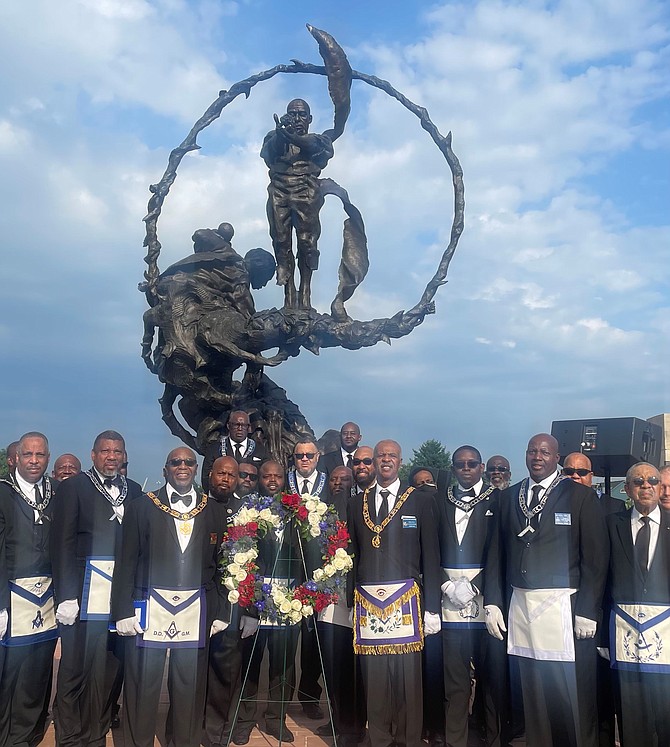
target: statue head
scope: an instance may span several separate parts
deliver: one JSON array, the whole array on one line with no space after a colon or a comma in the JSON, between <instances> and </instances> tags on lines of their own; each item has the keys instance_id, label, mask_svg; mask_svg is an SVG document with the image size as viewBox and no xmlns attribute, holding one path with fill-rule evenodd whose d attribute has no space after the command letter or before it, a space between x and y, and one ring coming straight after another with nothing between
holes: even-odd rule
<instances>
[{"instance_id":1,"label":"statue head","mask_svg":"<svg viewBox=\"0 0 670 747\"><path fill-rule=\"evenodd\" d=\"M248 271L251 285L253 289L259 289L264 287L274 275L276 270L276 263L273 255L261 248L255 248L248 251L244 258L244 263Z\"/></svg>"},{"instance_id":2,"label":"statue head","mask_svg":"<svg viewBox=\"0 0 670 747\"><path fill-rule=\"evenodd\" d=\"M293 99L287 106L287 110L286 115L281 119L285 122L288 129L298 135L304 135L308 132L312 119L310 108L306 101L302 99Z\"/></svg>"},{"instance_id":3,"label":"statue head","mask_svg":"<svg viewBox=\"0 0 670 747\"><path fill-rule=\"evenodd\" d=\"M229 224L221 224L230 227L230 237L226 238L220 231L221 227L217 230L211 229L199 229L195 231L192 237L194 245L194 253L209 252L220 251L230 247L230 238L232 238L232 226Z\"/></svg>"}]
</instances>

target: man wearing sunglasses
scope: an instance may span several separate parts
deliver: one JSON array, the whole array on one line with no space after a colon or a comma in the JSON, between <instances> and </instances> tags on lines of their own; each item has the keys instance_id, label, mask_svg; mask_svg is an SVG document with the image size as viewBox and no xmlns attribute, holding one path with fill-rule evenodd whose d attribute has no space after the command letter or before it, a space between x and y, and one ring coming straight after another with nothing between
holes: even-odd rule
<instances>
[{"instance_id":1,"label":"man wearing sunglasses","mask_svg":"<svg viewBox=\"0 0 670 747\"><path fill-rule=\"evenodd\" d=\"M126 509L143 495L141 486L119 473L127 455L123 435L107 429L95 437L91 453L92 467L62 482L58 487L51 536L55 592L58 600L57 617L60 624L61 653L55 702L55 726L58 742L65 747L102 743L110 726L123 679L124 642L109 630L111 575L120 549Z\"/></svg>"},{"instance_id":2,"label":"man wearing sunglasses","mask_svg":"<svg viewBox=\"0 0 670 747\"><path fill-rule=\"evenodd\" d=\"M612 548L608 582L608 596L612 601L612 619L609 653L618 680L622 709L620 726L622 745L670 745L670 658L668 654L668 616L670 612L670 513L660 506L660 475L656 468L646 463L639 463L628 469L624 490L634 505L628 510L606 518Z\"/></svg>"},{"instance_id":3,"label":"man wearing sunglasses","mask_svg":"<svg viewBox=\"0 0 670 747\"><path fill-rule=\"evenodd\" d=\"M503 490L510 486L511 478L511 473L509 461L504 457L500 455L494 455L487 460L485 474L488 481L495 488Z\"/></svg>"},{"instance_id":4,"label":"man wearing sunglasses","mask_svg":"<svg viewBox=\"0 0 670 747\"><path fill-rule=\"evenodd\" d=\"M237 410L230 413L226 426L226 435L221 437L214 441L207 444L204 457L201 478L203 489L208 490L208 476L214 460L220 456L232 456L238 463L245 462L254 464L258 466L269 456L263 444L250 437L250 417L245 411Z\"/></svg>"},{"instance_id":5,"label":"man wearing sunglasses","mask_svg":"<svg viewBox=\"0 0 670 747\"><path fill-rule=\"evenodd\" d=\"M166 727L166 743L189 747L199 747L205 702L209 645L209 637L226 629L231 611L216 563L221 533L220 512L206 494L198 494L194 486L197 469L196 453L186 447L178 447L168 454L164 470L166 484L156 493L150 492L129 506L124 519L124 528L119 559L115 566L112 587L112 618L120 635L129 637L126 648L126 673L124 685L124 741L137 747L153 747L165 660L169 649L168 695L169 699Z\"/></svg>"},{"instance_id":6,"label":"man wearing sunglasses","mask_svg":"<svg viewBox=\"0 0 670 747\"><path fill-rule=\"evenodd\" d=\"M593 479L593 473L592 464L588 456L579 452L574 452L565 457L562 474L570 478L575 481L588 487L592 487ZM607 494L603 494L598 500L605 515L612 513L616 513L625 509L625 505L623 501L618 500Z\"/></svg>"},{"instance_id":7,"label":"man wearing sunglasses","mask_svg":"<svg viewBox=\"0 0 670 747\"><path fill-rule=\"evenodd\" d=\"M608 560L609 544L603 515L594 491L560 474L558 443L552 435L541 433L531 438L526 451L526 463L530 476L501 494L497 516L498 532L494 534L484 573L486 624L490 634L502 640L507 631L507 651L518 658L522 687L528 745L546 747L597 746L596 659L595 637L600 611Z\"/></svg>"},{"instance_id":8,"label":"man wearing sunglasses","mask_svg":"<svg viewBox=\"0 0 670 747\"><path fill-rule=\"evenodd\" d=\"M235 604L232 609L230 624L227 628L211 636L210 645L205 726L205 743L209 747L224 747L228 745L240 695L244 639L254 635L258 627L258 614L255 608L249 610L240 608L239 604ZM213 504L219 511L219 541L227 526L232 525L235 517L250 496L255 496L258 477L256 465L242 464L238 465L234 458L229 456L216 458L209 475L209 494Z\"/></svg>"},{"instance_id":9,"label":"man wearing sunglasses","mask_svg":"<svg viewBox=\"0 0 670 747\"><path fill-rule=\"evenodd\" d=\"M442 578L442 631L444 674L444 696L446 707L446 743L451 747L467 747L469 706L471 691L471 661L474 665L477 681L484 689L487 744L500 743L499 705L505 682L503 674L506 663L504 651L487 636L482 594L483 584L482 574L486 552L490 543L500 491L492 485L486 486L483 481L484 465L480 452L474 447L465 445L454 450L451 467L458 483L438 493Z\"/></svg>"},{"instance_id":10,"label":"man wearing sunglasses","mask_svg":"<svg viewBox=\"0 0 670 747\"><path fill-rule=\"evenodd\" d=\"M372 487L376 481L376 475L373 460L373 448L366 446L361 446L354 452L352 462L352 468L355 485L356 494L360 495L368 488Z\"/></svg>"}]
</instances>

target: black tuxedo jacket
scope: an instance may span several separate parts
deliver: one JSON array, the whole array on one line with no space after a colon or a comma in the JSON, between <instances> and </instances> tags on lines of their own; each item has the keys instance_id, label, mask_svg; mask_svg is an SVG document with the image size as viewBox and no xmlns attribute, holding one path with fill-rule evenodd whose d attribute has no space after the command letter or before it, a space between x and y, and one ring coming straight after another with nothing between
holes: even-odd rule
<instances>
[{"instance_id":1,"label":"black tuxedo jacket","mask_svg":"<svg viewBox=\"0 0 670 747\"><path fill-rule=\"evenodd\" d=\"M607 524L611 545L609 571L606 596L609 601L621 603L647 603L670 604L670 512L661 508L661 519L657 544L654 556L648 572L645 577L635 560L631 524L631 509L607 517Z\"/></svg>"},{"instance_id":2,"label":"black tuxedo jacket","mask_svg":"<svg viewBox=\"0 0 670 747\"><path fill-rule=\"evenodd\" d=\"M439 513L439 528L441 563L442 568L457 568L467 565L484 567L485 560L493 535L500 491L495 488L489 496L471 509L466 531L461 544L459 545L456 529L455 516L456 507L447 498L446 491L436 495ZM483 573L479 573L471 582L483 591ZM488 489L484 484L483 491Z\"/></svg>"},{"instance_id":3,"label":"black tuxedo jacket","mask_svg":"<svg viewBox=\"0 0 670 747\"><path fill-rule=\"evenodd\" d=\"M37 576L51 576L52 568L49 544L51 521L56 500L52 493L52 499L44 511L43 523L36 524L34 510L8 482L2 481L0 485L0 610L8 608L10 600L9 581L18 578ZM55 484L45 475L44 479L51 482L52 492Z\"/></svg>"},{"instance_id":4,"label":"black tuxedo jacket","mask_svg":"<svg viewBox=\"0 0 670 747\"><path fill-rule=\"evenodd\" d=\"M251 463L259 467L262 462L270 458L270 456L264 446L260 442L248 437L247 452L239 459L236 458L234 446L231 442L230 438L226 435L223 445L221 439L208 443L206 447L203 463L201 477L201 483L203 490L208 491L209 487L208 477L214 462L217 458L224 455L224 444L225 446L225 455L235 458L238 463L247 462ZM253 442L253 450L250 449Z\"/></svg>"},{"instance_id":5,"label":"black tuxedo jacket","mask_svg":"<svg viewBox=\"0 0 670 747\"><path fill-rule=\"evenodd\" d=\"M431 494L418 489L412 492L400 510L381 533L381 546L375 549L371 544L374 534L367 526L363 518L363 501L362 494L353 498L349 505L348 526L351 537L351 550L354 555L353 577L355 584L381 582L414 578L422 589L423 609L435 613L441 612L441 576L437 510ZM375 521L374 490L369 493L371 520ZM353 605L353 584L348 584L349 607ZM407 489L407 485L401 485L398 499Z\"/></svg>"},{"instance_id":6,"label":"black tuxedo jacket","mask_svg":"<svg viewBox=\"0 0 670 747\"><path fill-rule=\"evenodd\" d=\"M229 620L230 616L230 605L217 568L217 557L222 533L221 512L209 501L203 510L195 516L191 538L186 549L182 554L173 517L156 506L147 494L128 505L124 518L121 551L115 564L112 587L111 604L112 620L119 620L134 616L134 600L146 598L149 588L190 588L205 587L207 594L207 619ZM156 493L162 505L170 507L165 485Z\"/></svg>"},{"instance_id":7,"label":"black tuxedo jacket","mask_svg":"<svg viewBox=\"0 0 670 747\"><path fill-rule=\"evenodd\" d=\"M337 450L324 454L319 458L318 469L325 472L329 475L337 466L346 466L342 458L342 452L339 446Z\"/></svg>"},{"instance_id":8,"label":"black tuxedo jacket","mask_svg":"<svg viewBox=\"0 0 670 747\"><path fill-rule=\"evenodd\" d=\"M58 500L54 512L51 534L51 548L55 591L58 602L74 598L81 601L82 589L87 556L116 557L121 548L122 525L116 520L110 520L114 513L110 503L93 484L88 475L82 472L60 483L57 492ZM131 480L127 480L128 492L124 502L125 510L143 494L140 485Z\"/></svg>"},{"instance_id":9,"label":"black tuxedo jacket","mask_svg":"<svg viewBox=\"0 0 670 747\"><path fill-rule=\"evenodd\" d=\"M519 538L519 534L526 526L526 519L519 505L520 482L500 493L496 525L484 572L484 586L485 604L494 604L503 608L511 592L511 587L526 589L569 588L579 589L574 596L574 614L593 620L599 621L609 554L609 542L604 516L596 495L591 489L566 477L554 488L542 510L538 529Z\"/></svg>"}]
</instances>

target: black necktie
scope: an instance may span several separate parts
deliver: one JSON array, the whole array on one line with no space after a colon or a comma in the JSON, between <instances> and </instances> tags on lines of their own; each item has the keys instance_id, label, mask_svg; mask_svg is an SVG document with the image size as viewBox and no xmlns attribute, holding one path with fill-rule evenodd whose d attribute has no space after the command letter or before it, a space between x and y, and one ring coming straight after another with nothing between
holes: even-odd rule
<instances>
[{"instance_id":1,"label":"black necktie","mask_svg":"<svg viewBox=\"0 0 670 747\"><path fill-rule=\"evenodd\" d=\"M241 451L241 447L239 443L236 443L234 447L235 449L235 458L238 462L241 461L242 457Z\"/></svg>"},{"instance_id":2,"label":"black necktie","mask_svg":"<svg viewBox=\"0 0 670 747\"><path fill-rule=\"evenodd\" d=\"M181 500L187 509L192 503L192 498L190 494L191 493L183 495L177 492L173 492L171 498L171 503L175 504Z\"/></svg>"},{"instance_id":3,"label":"black necktie","mask_svg":"<svg viewBox=\"0 0 670 747\"><path fill-rule=\"evenodd\" d=\"M530 503L528 507L529 511L531 511L539 504L540 500L539 496L542 489L542 485L534 485L532 488L532 492L533 494Z\"/></svg>"},{"instance_id":4,"label":"black necktie","mask_svg":"<svg viewBox=\"0 0 670 747\"><path fill-rule=\"evenodd\" d=\"M39 505L42 501L42 497L41 493L37 484L35 484L34 487L35 500L37 505Z\"/></svg>"},{"instance_id":5,"label":"black necktie","mask_svg":"<svg viewBox=\"0 0 670 747\"><path fill-rule=\"evenodd\" d=\"M385 489L380 491L380 495L382 498L382 500L378 514L378 523L381 523L388 515L389 511L388 498L391 492Z\"/></svg>"},{"instance_id":6,"label":"black necktie","mask_svg":"<svg viewBox=\"0 0 670 747\"><path fill-rule=\"evenodd\" d=\"M640 519L642 525L639 530L636 538L634 550L635 557L642 574L646 577L648 570L649 551L650 541L650 520L648 516L642 516Z\"/></svg>"},{"instance_id":7,"label":"black necktie","mask_svg":"<svg viewBox=\"0 0 670 747\"><path fill-rule=\"evenodd\" d=\"M353 461L352 463L352 454L350 453L347 454L347 458L346 465L344 465L350 469L352 468Z\"/></svg>"},{"instance_id":8,"label":"black necktie","mask_svg":"<svg viewBox=\"0 0 670 747\"><path fill-rule=\"evenodd\" d=\"M301 489L301 494L309 494L309 484L307 479L304 479L302 490Z\"/></svg>"}]
</instances>

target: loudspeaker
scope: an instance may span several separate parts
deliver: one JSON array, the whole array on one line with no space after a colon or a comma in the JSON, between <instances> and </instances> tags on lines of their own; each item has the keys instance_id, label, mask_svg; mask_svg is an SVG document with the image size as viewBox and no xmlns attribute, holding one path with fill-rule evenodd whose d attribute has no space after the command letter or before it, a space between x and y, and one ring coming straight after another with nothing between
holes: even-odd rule
<instances>
[{"instance_id":1,"label":"loudspeaker","mask_svg":"<svg viewBox=\"0 0 670 747\"><path fill-rule=\"evenodd\" d=\"M624 477L628 469L638 462L647 462L656 467L660 466L663 447L663 432L660 426L638 418L629 417L582 420L553 421L551 433L559 442L559 452L563 458L572 452L582 452L591 459L594 474L600 476L609 476Z\"/></svg>"}]
</instances>

